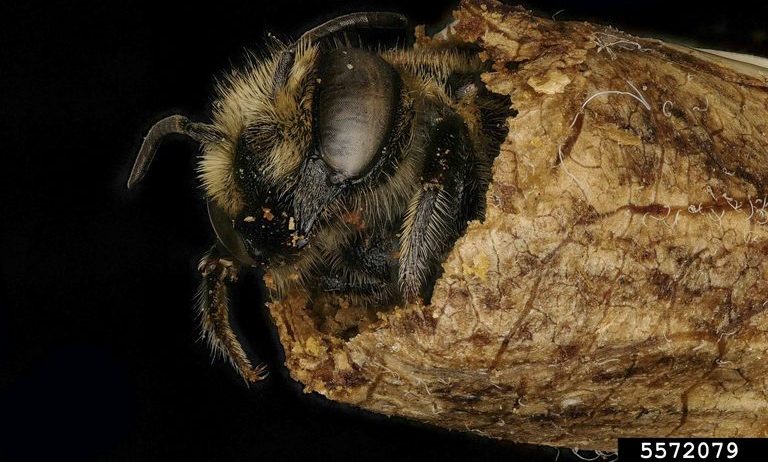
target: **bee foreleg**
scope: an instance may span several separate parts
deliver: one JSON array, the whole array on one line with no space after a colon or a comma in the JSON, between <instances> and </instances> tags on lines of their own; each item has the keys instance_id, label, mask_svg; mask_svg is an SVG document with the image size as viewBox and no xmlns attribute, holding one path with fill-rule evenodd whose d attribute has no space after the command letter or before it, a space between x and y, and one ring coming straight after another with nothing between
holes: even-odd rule
<instances>
[{"instance_id":1,"label":"bee foreleg","mask_svg":"<svg viewBox=\"0 0 768 462\"><path fill-rule=\"evenodd\" d=\"M218 245L214 245L210 251L201 259L198 269L202 278L197 298L197 307L200 318L202 337L206 339L213 352L218 353L229 360L244 379L249 382L255 382L265 378L265 365L253 367L231 326L229 304L229 288L232 283L236 282L240 268L238 263L230 256L220 249Z\"/></svg>"},{"instance_id":2,"label":"bee foreleg","mask_svg":"<svg viewBox=\"0 0 768 462\"><path fill-rule=\"evenodd\" d=\"M401 293L407 301L420 295L427 300L430 287L428 283L435 274L443 257L466 227L467 214L464 210L467 176L472 170L468 164L471 147L464 122L458 115L451 113L443 118L433 129L430 146L421 175L422 186L412 197L404 219L400 245L399 281Z\"/></svg>"}]
</instances>

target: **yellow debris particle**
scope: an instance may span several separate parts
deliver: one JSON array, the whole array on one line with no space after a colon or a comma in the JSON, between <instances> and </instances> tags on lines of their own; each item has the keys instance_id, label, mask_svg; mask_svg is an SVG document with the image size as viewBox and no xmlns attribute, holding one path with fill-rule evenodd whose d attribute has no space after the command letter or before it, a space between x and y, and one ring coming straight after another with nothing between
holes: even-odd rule
<instances>
[{"instance_id":1,"label":"yellow debris particle","mask_svg":"<svg viewBox=\"0 0 768 462\"><path fill-rule=\"evenodd\" d=\"M487 274L490 267L490 261L486 253L482 252L478 252L472 259L471 265L466 263L462 263L462 269L464 274L472 276L475 276L483 281L487 281Z\"/></svg>"},{"instance_id":2,"label":"yellow debris particle","mask_svg":"<svg viewBox=\"0 0 768 462\"><path fill-rule=\"evenodd\" d=\"M263 278L265 285L266 288L271 290L275 290L277 287L274 279L271 273L266 273Z\"/></svg>"},{"instance_id":3,"label":"yellow debris particle","mask_svg":"<svg viewBox=\"0 0 768 462\"><path fill-rule=\"evenodd\" d=\"M351 366L348 359L346 354L342 350L337 350L334 356L334 363L337 371L351 370Z\"/></svg>"},{"instance_id":4,"label":"yellow debris particle","mask_svg":"<svg viewBox=\"0 0 768 462\"><path fill-rule=\"evenodd\" d=\"M314 356L320 356L326 354L327 348L323 344L318 338L314 336L310 336L306 341L304 346L307 353Z\"/></svg>"},{"instance_id":5,"label":"yellow debris particle","mask_svg":"<svg viewBox=\"0 0 768 462\"><path fill-rule=\"evenodd\" d=\"M528 85L530 86L538 93L550 95L555 94L562 93L567 85L571 83L571 78L557 69L550 69L545 74L531 77L527 81Z\"/></svg>"}]
</instances>

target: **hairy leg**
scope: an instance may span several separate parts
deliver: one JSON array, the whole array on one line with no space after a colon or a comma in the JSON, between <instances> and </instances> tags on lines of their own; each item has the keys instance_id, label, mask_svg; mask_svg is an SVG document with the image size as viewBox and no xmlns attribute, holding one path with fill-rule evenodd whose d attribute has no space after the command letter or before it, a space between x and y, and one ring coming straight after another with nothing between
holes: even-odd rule
<instances>
[{"instance_id":1,"label":"hairy leg","mask_svg":"<svg viewBox=\"0 0 768 462\"><path fill-rule=\"evenodd\" d=\"M324 291L351 294L374 303L384 303L390 301L396 292L397 263L398 241L395 230L386 230L373 236L364 233L360 233L350 240L348 244L334 252L328 259L327 272L320 277L320 288Z\"/></svg>"},{"instance_id":2,"label":"hairy leg","mask_svg":"<svg viewBox=\"0 0 768 462\"><path fill-rule=\"evenodd\" d=\"M257 382L266 377L265 366L253 367L231 326L229 315L229 286L237 281L239 266L237 262L220 249L218 245L214 245L210 251L202 258L198 267L202 279L197 298L197 306L201 324L202 334L214 352L226 357L244 379L249 382Z\"/></svg>"},{"instance_id":3,"label":"hairy leg","mask_svg":"<svg viewBox=\"0 0 768 462\"><path fill-rule=\"evenodd\" d=\"M412 198L405 216L401 237L399 279L401 293L407 301L419 297L428 298L431 281L444 256L464 229L469 218L466 208L467 198L467 177L472 173L471 162L472 148L463 119L450 111L437 122L432 131L431 142L421 176L422 186Z\"/></svg>"}]
</instances>

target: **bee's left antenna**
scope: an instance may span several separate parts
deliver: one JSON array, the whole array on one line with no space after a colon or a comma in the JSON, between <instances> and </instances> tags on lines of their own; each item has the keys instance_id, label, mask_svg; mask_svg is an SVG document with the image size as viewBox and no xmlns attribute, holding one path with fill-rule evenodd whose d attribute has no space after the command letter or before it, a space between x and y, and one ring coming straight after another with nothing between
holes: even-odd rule
<instances>
[{"instance_id":1,"label":"bee's left antenna","mask_svg":"<svg viewBox=\"0 0 768 462\"><path fill-rule=\"evenodd\" d=\"M160 142L165 136L173 134L178 134L187 136L198 142L209 140L214 138L214 130L212 126L206 124L191 122L187 117L176 114L165 118L159 121L152 126L144 139L132 169L126 186L130 189L142 180L148 170Z\"/></svg>"},{"instance_id":2,"label":"bee's left antenna","mask_svg":"<svg viewBox=\"0 0 768 462\"><path fill-rule=\"evenodd\" d=\"M337 32L352 28L385 29L405 29L409 23L407 17L401 14L390 12L359 12L341 16L330 20L305 32L298 40L282 51L276 65L275 79L273 83L273 96L286 83L290 69L293 64L297 47L301 43L311 43L329 36Z\"/></svg>"}]
</instances>

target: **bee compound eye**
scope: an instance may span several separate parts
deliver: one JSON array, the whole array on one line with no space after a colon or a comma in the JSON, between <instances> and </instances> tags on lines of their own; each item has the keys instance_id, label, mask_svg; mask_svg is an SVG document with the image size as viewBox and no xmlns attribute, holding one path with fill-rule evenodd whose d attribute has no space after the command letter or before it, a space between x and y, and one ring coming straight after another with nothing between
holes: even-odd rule
<instances>
[{"instance_id":1,"label":"bee compound eye","mask_svg":"<svg viewBox=\"0 0 768 462\"><path fill-rule=\"evenodd\" d=\"M393 68L378 55L362 50L351 48L340 48L321 55L318 71L319 81L314 100L315 142L320 156L332 170L345 179L354 179L365 175L375 163L391 131L396 104L399 79Z\"/></svg>"}]
</instances>

